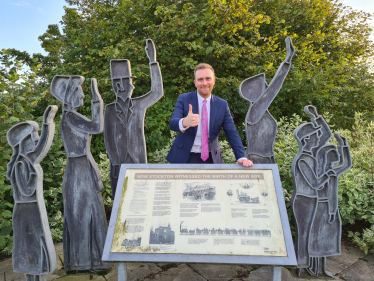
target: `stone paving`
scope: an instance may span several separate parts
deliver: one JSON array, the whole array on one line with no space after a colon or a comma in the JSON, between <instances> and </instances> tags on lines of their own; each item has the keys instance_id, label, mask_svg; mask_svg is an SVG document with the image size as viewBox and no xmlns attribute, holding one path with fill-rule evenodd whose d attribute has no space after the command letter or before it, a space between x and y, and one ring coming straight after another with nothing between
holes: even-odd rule
<instances>
[{"instance_id":1,"label":"stone paving","mask_svg":"<svg viewBox=\"0 0 374 281\"><path fill-rule=\"evenodd\" d=\"M128 281L202 281L206 280L219 281L264 281L271 280L271 276L272 270L271 266L241 265L194 264L158 263L128 263L127 267ZM335 280L360 281L367 281L374 280L374 255L367 255L361 250L351 246L342 245L342 255L327 258L327 269L335 276ZM94 280L97 281L113 281L117 280L117 265L113 264L107 275L102 275L92 272L67 273L63 269L63 262L62 243L55 244L58 259L56 271L51 275L47 275L47 280L76 281ZM0 281L20 281L25 279L23 274L13 273L11 259L0 262ZM300 277L296 277L295 267L282 267L282 281L309 280L333 280L332 278L326 277L313 277L303 272Z\"/></svg>"}]
</instances>

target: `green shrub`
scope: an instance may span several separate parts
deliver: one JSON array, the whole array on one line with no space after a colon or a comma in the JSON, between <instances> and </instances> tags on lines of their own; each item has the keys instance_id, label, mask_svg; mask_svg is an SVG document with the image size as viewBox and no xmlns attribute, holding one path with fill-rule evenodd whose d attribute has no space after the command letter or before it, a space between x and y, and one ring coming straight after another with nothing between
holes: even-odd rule
<instances>
[{"instance_id":1,"label":"green shrub","mask_svg":"<svg viewBox=\"0 0 374 281\"><path fill-rule=\"evenodd\" d=\"M374 189L374 122L365 120L364 115L356 112L355 119L355 123L350 134L350 141L353 165L352 169L341 176L339 194L339 198L341 214L343 219L343 223L348 223L353 224L357 221L365 221L371 223L371 228L363 230L362 234L358 232L349 232L349 236L353 237L353 241L366 252L374 253Z\"/></svg>"},{"instance_id":2,"label":"green shrub","mask_svg":"<svg viewBox=\"0 0 374 281\"><path fill-rule=\"evenodd\" d=\"M357 244L360 248L364 250L367 255L368 252L373 253L374 253L374 224L373 224L370 229L364 229L362 234L361 234L358 232L352 233L354 232L349 232L349 237L351 237L353 238L353 242Z\"/></svg>"},{"instance_id":3,"label":"green shrub","mask_svg":"<svg viewBox=\"0 0 374 281\"><path fill-rule=\"evenodd\" d=\"M298 151L298 146L296 141L293 136L293 132L303 121L300 116L295 114L290 118L284 117L279 120L278 125L278 129L276 139L274 145L274 153L278 166L283 189L283 192L286 204L287 209L290 210L290 202L293 191L293 183L292 179L291 170L292 162ZM289 217L291 216L291 212L289 210Z\"/></svg>"},{"instance_id":4,"label":"green shrub","mask_svg":"<svg viewBox=\"0 0 374 281\"><path fill-rule=\"evenodd\" d=\"M343 224L349 223L353 224L357 221L366 221L374 225L374 194L373 190L374 184L374 122L365 120L364 116L360 113L356 113L355 118L355 122L352 131L342 131L341 134L347 137L351 150L353 167L339 178L339 198L340 210L343 221Z\"/></svg>"},{"instance_id":5,"label":"green shrub","mask_svg":"<svg viewBox=\"0 0 374 281\"><path fill-rule=\"evenodd\" d=\"M169 140L165 146L161 148L156 150L153 152L149 152L147 156L148 160L148 163L153 163L164 164L168 163L166 159L166 157L177 135L177 133L173 131L170 131L170 136L171 136Z\"/></svg>"},{"instance_id":6,"label":"green shrub","mask_svg":"<svg viewBox=\"0 0 374 281\"><path fill-rule=\"evenodd\" d=\"M49 222L52 238L54 242L55 243L64 241L63 240L63 228L64 218L61 211L60 210L52 217L49 216Z\"/></svg>"},{"instance_id":7,"label":"green shrub","mask_svg":"<svg viewBox=\"0 0 374 281\"><path fill-rule=\"evenodd\" d=\"M99 154L100 160L98 164L99 169L101 174L102 180L104 187L105 188L101 191L104 203L106 209L111 209L113 205L112 194L110 176L110 162L108 157L107 154L101 153Z\"/></svg>"}]
</instances>

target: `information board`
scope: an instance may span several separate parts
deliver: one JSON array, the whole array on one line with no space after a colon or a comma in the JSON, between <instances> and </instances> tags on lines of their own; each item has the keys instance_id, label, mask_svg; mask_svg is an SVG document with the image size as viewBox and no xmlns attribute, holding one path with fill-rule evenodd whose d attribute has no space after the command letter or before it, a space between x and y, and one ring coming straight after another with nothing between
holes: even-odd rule
<instances>
[{"instance_id":1,"label":"information board","mask_svg":"<svg viewBox=\"0 0 374 281\"><path fill-rule=\"evenodd\" d=\"M205 262L296 265L295 256L278 172L277 165L256 165L251 168L244 168L238 165L185 165L135 164L122 166L103 256L103 261L178 261Z\"/></svg>"}]
</instances>

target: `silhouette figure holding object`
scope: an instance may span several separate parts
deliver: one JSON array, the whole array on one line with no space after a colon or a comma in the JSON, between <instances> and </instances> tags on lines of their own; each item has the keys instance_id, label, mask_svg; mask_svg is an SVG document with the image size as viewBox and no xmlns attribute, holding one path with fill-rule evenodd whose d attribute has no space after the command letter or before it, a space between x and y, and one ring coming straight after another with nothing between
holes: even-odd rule
<instances>
[{"instance_id":1,"label":"silhouette figure holding object","mask_svg":"<svg viewBox=\"0 0 374 281\"><path fill-rule=\"evenodd\" d=\"M294 136L299 146L299 151L294 159L291 170L294 184L294 191L291 200L291 205L296 225L296 238L295 247L298 265L298 275L303 267L312 275L323 273L330 277L334 277L326 268L326 256L341 255L341 221L338 206L338 177L350 168L352 164L349 148L346 138L337 133L333 134L338 143L338 147L329 143L332 134L326 122L313 106L307 106L303 109L311 118L311 122L299 125L294 132Z\"/></svg>"}]
</instances>

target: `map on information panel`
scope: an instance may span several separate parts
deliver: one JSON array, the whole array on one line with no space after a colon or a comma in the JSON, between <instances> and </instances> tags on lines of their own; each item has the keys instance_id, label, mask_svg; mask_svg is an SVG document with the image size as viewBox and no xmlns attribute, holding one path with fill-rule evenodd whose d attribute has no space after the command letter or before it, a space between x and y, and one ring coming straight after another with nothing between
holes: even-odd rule
<instances>
[{"instance_id":1,"label":"map on information panel","mask_svg":"<svg viewBox=\"0 0 374 281\"><path fill-rule=\"evenodd\" d=\"M199 170L189 169L181 170L159 169L133 169L127 168L121 194L115 196L121 196L110 252L115 253L200 254L287 257L287 251L272 170Z\"/></svg>"}]
</instances>

